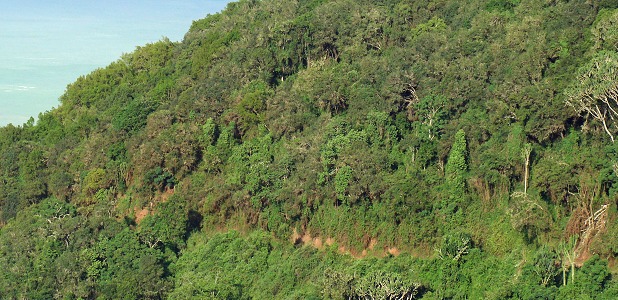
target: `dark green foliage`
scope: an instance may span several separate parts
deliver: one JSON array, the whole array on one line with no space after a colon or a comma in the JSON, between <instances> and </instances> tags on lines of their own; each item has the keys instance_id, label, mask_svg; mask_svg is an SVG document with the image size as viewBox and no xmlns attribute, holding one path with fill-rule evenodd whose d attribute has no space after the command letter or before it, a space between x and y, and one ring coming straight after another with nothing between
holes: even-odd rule
<instances>
[{"instance_id":1,"label":"dark green foliage","mask_svg":"<svg viewBox=\"0 0 618 300\"><path fill-rule=\"evenodd\" d=\"M163 254L140 243L135 233L126 228L112 239L103 241L93 250L96 254L92 263L101 262L99 270L93 270L89 272L98 283L97 291L105 298L115 298L119 296L129 298L160 299L170 286L163 278L166 272L163 266L164 258Z\"/></svg>"},{"instance_id":2,"label":"dark green foliage","mask_svg":"<svg viewBox=\"0 0 618 300\"><path fill-rule=\"evenodd\" d=\"M558 273L557 262L557 255L548 249L544 247L539 249L535 255L533 264L532 268L534 272L540 278L540 282L544 287L552 283Z\"/></svg>"},{"instance_id":3,"label":"dark green foliage","mask_svg":"<svg viewBox=\"0 0 618 300\"><path fill-rule=\"evenodd\" d=\"M157 206L154 214L145 217L140 224L139 233L140 239L151 248L160 246L177 251L184 247L185 240L188 234L189 218L189 213L186 207L186 201L178 196L173 195L165 202L161 203Z\"/></svg>"},{"instance_id":4,"label":"dark green foliage","mask_svg":"<svg viewBox=\"0 0 618 300\"><path fill-rule=\"evenodd\" d=\"M490 0L486 5L486 9L490 11L496 10L501 12L506 11L511 11L519 4L520 0Z\"/></svg>"},{"instance_id":5,"label":"dark green foliage","mask_svg":"<svg viewBox=\"0 0 618 300\"><path fill-rule=\"evenodd\" d=\"M240 100L235 111L238 114L240 130L244 131L248 131L263 121L263 116L266 109L266 102L268 98L272 97L274 93L264 82L257 81L251 83L242 90L238 96Z\"/></svg>"},{"instance_id":6,"label":"dark green foliage","mask_svg":"<svg viewBox=\"0 0 618 300\"><path fill-rule=\"evenodd\" d=\"M157 167L145 173L144 184L153 186L156 190L161 191L165 189L173 188L177 181L170 172L166 171L160 167Z\"/></svg>"},{"instance_id":7,"label":"dark green foliage","mask_svg":"<svg viewBox=\"0 0 618 300\"><path fill-rule=\"evenodd\" d=\"M334 179L335 189L337 193L337 197L340 201L344 201L346 197L346 189L347 191L351 179L353 170L347 165L340 168L337 172Z\"/></svg>"},{"instance_id":8,"label":"dark green foliage","mask_svg":"<svg viewBox=\"0 0 618 300\"><path fill-rule=\"evenodd\" d=\"M363 299L367 298L534 299L616 298L618 286L611 273L616 256L618 169L616 83L618 5L616 1L535 1L529 0L441 1L304 1L244 0L229 4L226 10L194 22L182 42L161 41L140 47L68 86L59 107L21 125L0 127L0 299L220 298L225 299ZM567 246L560 241L570 237L575 241ZM581 266L582 259L599 253Z\"/></svg>"},{"instance_id":9,"label":"dark green foliage","mask_svg":"<svg viewBox=\"0 0 618 300\"><path fill-rule=\"evenodd\" d=\"M0 250L2 254L2 266L8 266L1 271L0 282L2 298L17 298L44 299L69 297L76 298L117 298L121 297L159 299L169 287L164 278L165 274L162 254L146 247L128 227L120 231L123 226L112 219L104 218L93 219L96 225L92 224L76 211L75 206L52 199L48 199L19 213L16 219L20 226L5 226L0 233Z\"/></svg>"},{"instance_id":10,"label":"dark green foliage","mask_svg":"<svg viewBox=\"0 0 618 300\"><path fill-rule=\"evenodd\" d=\"M618 8L618 1L614 0L601 0L600 2L599 0L598 6L601 8L610 8L610 9L614 8Z\"/></svg>"},{"instance_id":11,"label":"dark green foliage","mask_svg":"<svg viewBox=\"0 0 618 300\"><path fill-rule=\"evenodd\" d=\"M112 121L112 125L115 129L123 131L130 132L141 128L146 125L146 120L148 115L155 110L155 108L152 103L141 101L131 101L116 115L114 117Z\"/></svg>"},{"instance_id":12,"label":"dark green foliage","mask_svg":"<svg viewBox=\"0 0 618 300\"><path fill-rule=\"evenodd\" d=\"M574 283L560 287L556 298L590 299L600 298L600 295L614 297L616 296L615 291L613 294L608 291L605 295L601 294L603 290L608 287L610 276L610 274L607 269L607 263L598 258L598 256L593 256L576 274L576 279Z\"/></svg>"}]
</instances>

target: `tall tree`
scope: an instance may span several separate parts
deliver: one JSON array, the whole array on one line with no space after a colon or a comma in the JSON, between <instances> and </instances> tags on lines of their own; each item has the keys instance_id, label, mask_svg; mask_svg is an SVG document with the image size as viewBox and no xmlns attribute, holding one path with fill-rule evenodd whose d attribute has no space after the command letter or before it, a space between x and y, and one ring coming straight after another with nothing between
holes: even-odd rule
<instances>
[{"instance_id":1,"label":"tall tree","mask_svg":"<svg viewBox=\"0 0 618 300\"><path fill-rule=\"evenodd\" d=\"M601 123L603 129L614 143L614 136L618 130L618 101L618 53L611 51L601 51L594 56L589 62L579 69L576 82L567 92L567 104L572 107L586 119L591 118Z\"/></svg>"},{"instance_id":2,"label":"tall tree","mask_svg":"<svg viewBox=\"0 0 618 300\"><path fill-rule=\"evenodd\" d=\"M466 176L468 169L467 157L468 155L467 145L465 133L461 128L455 135L454 141L449 154L447 163L445 167L445 174L447 186L449 190L449 202L447 206L449 211L453 211L462 204L466 189Z\"/></svg>"}]
</instances>

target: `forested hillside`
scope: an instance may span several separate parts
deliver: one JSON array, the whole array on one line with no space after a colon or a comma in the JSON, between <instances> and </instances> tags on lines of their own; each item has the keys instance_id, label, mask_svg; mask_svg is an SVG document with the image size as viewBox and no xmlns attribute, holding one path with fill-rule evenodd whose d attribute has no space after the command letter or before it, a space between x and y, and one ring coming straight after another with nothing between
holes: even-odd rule
<instances>
[{"instance_id":1,"label":"forested hillside","mask_svg":"<svg viewBox=\"0 0 618 300\"><path fill-rule=\"evenodd\" d=\"M618 0L553 0L331 0L245 0L229 4L223 12L195 21L181 42L162 41L142 46L69 85L58 106L23 125L0 127L0 299L540 299L618 299L618 55Z\"/></svg>"}]
</instances>

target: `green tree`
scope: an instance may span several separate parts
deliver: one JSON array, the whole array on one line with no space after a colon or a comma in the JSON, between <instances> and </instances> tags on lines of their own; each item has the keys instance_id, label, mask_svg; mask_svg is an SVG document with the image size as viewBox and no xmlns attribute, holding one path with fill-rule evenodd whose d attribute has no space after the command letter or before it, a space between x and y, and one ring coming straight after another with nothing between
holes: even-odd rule
<instances>
[{"instance_id":1,"label":"green tree","mask_svg":"<svg viewBox=\"0 0 618 300\"><path fill-rule=\"evenodd\" d=\"M163 298L170 287L169 283L165 278L164 257L160 251L149 248L140 242L138 235L127 228L109 240L101 241L97 247L92 263L103 262L97 282L97 294L103 297L112 298L132 298L155 299Z\"/></svg>"},{"instance_id":2,"label":"green tree","mask_svg":"<svg viewBox=\"0 0 618 300\"><path fill-rule=\"evenodd\" d=\"M616 28L618 24L618 10L614 9L603 9L600 10L592 27L591 32L594 37L593 41L595 42L594 48L598 49L616 51L618 50L618 32Z\"/></svg>"},{"instance_id":3,"label":"green tree","mask_svg":"<svg viewBox=\"0 0 618 300\"><path fill-rule=\"evenodd\" d=\"M158 246L162 246L177 251L184 248L185 240L188 233L188 210L186 207L186 200L177 195L173 195L166 201L158 204L155 208L154 214L145 217L139 225L139 231L140 239L146 243L150 248L154 248Z\"/></svg>"},{"instance_id":4,"label":"green tree","mask_svg":"<svg viewBox=\"0 0 618 300\"><path fill-rule=\"evenodd\" d=\"M557 259L557 255L546 247L541 247L537 252L534 257L533 268L534 272L538 275L543 286L546 286L550 284L558 273L558 269L556 263Z\"/></svg>"},{"instance_id":5,"label":"green tree","mask_svg":"<svg viewBox=\"0 0 618 300\"><path fill-rule=\"evenodd\" d=\"M462 207L466 192L466 183L468 167L467 157L468 153L466 138L464 130L459 130L455 135L445 168L446 185L447 185L449 195L446 207L449 212L455 212L457 209Z\"/></svg>"},{"instance_id":6,"label":"green tree","mask_svg":"<svg viewBox=\"0 0 618 300\"><path fill-rule=\"evenodd\" d=\"M346 165L338 169L334 179L335 189L337 194L337 198L341 201L345 202L346 196L346 190L347 190L351 180L353 171L350 167Z\"/></svg>"},{"instance_id":7,"label":"green tree","mask_svg":"<svg viewBox=\"0 0 618 300\"><path fill-rule=\"evenodd\" d=\"M95 168L97 169L90 170L84 178L83 189L84 192L91 196L99 190L107 187L106 177L105 170L100 168Z\"/></svg>"}]
</instances>

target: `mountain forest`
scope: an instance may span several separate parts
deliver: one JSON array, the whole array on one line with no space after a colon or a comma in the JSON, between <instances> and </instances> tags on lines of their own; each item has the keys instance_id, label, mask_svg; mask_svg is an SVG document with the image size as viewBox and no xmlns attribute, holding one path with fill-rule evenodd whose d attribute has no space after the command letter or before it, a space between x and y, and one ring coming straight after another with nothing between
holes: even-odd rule
<instances>
[{"instance_id":1,"label":"mountain forest","mask_svg":"<svg viewBox=\"0 0 618 300\"><path fill-rule=\"evenodd\" d=\"M57 106L24 124L0 127L0 299L618 299L618 143L618 0L243 0L229 4L222 12L194 21L181 42L165 39L139 47L68 85Z\"/></svg>"}]
</instances>

